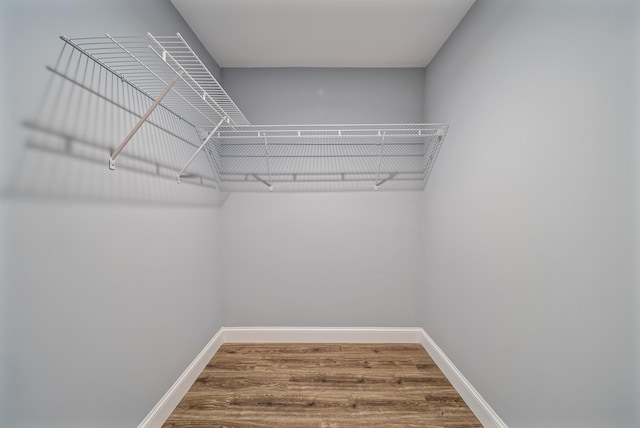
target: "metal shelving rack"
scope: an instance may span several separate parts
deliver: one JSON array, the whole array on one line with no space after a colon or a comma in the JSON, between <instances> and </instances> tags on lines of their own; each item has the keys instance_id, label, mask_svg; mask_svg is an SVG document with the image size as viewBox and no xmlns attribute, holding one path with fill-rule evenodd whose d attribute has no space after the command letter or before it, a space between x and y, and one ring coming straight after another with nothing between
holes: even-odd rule
<instances>
[{"instance_id":1,"label":"metal shelving rack","mask_svg":"<svg viewBox=\"0 0 640 428\"><path fill-rule=\"evenodd\" d=\"M179 183L202 150L206 154L219 189L223 191L262 191L421 190L425 185L448 129L447 124L285 125L252 125L180 34L173 36L137 36L115 37L108 34L103 37L75 38L60 37L66 44L133 87L152 102L129 133L111 153L108 167L115 170L117 157L134 138L139 129L147 122L153 123L153 111L160 107L194 129L195 141L185 141L195 148L193 155L175 175Z\"/></svg>"},{"instance_id":2,"label":"metal shelving rack","mask_svg":"<svg viewBox=\"0 0 640 428\"><path fill-rule=\"evenodd\" d=\"M227 189L235 191L255 191L265 186L283 191L346 190L421 190L425 184L447 129L447 125L415 124L370 124L366 125L304 125L221 127L216 133L217 149L215 155L222 174L221 178Z\"/></svg>"}]
</instances>

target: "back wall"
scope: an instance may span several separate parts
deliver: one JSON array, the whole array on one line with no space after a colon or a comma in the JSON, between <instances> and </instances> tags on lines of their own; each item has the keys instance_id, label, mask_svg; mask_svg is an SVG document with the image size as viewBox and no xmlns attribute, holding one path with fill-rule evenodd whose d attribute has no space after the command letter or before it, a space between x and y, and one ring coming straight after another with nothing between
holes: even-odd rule
<instances>
[{"instance_id":1,"label":"back wall","mask_svg":"<svg viewBox=\"0 0 640 428\"><path fill-rule=\"evenodd\" d=\"M225 309L225 326L417 326L419 321L416 294L422 281L421 260L421 192L380 192L367 193L247 194L237 193L230 196L223 208ZM423 122L424 69L308 69L298 68L268 69L222 69L223 86L253 124L366 123L406 123Z\"/></svg>"}]
</instances>

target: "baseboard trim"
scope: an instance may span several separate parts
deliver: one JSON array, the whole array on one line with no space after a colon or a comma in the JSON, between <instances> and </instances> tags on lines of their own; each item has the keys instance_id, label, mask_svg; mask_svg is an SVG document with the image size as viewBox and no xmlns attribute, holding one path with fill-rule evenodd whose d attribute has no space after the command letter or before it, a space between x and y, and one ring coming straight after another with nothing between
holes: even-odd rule
<instances>
[{"instance_id":1,"label":"baseboard trim","mask_svg":"<svg viewBox=\"0 0 640 428\"><path fill-rule=\"evenodd\" d=\"M507 426L428 334L421 327L391 328L344 328L300 327L222 327L209 342L140 424L137 428L160 428L219 348L224 343L417 343L421 344L482 424L488 428L508 428Z\"/></svg>"},{"instance_id":2,"label":"baseboard trim","mask_svg":"<svg viewBox=\"0 0 640 428\"><path fill-rule=\"evenodd\" d=\"M224 327L224 343L347 343L420 343L422 329L410 327L406 328L327 328L305 327Z\"/></svg>"},{"instance_id":3,"label":"baseboard trim","mask_svg":"<svg viewBox=\"0 0 640 428\"><path fill-rule=\"evenodd\" d=\"M178 378L161 399L138 426L138 428L153 428L160 427L165 422L195 381L204 368L224 342L224 330L222 327L205 346L202 350Z\"/></svg>"},{"instance_id":4,"label":"baseboard trim","mask_svg":"<svg viewBox=\"0 0 640 428\"><path fill-rule=\"evenodd\" d=\"M457 368L444 352L426 332L424 329L421 329L421 340L420 342L442 372L459 394L485 428L508 428L507 426L472 385Z\"/></svg>"}]
</instances>

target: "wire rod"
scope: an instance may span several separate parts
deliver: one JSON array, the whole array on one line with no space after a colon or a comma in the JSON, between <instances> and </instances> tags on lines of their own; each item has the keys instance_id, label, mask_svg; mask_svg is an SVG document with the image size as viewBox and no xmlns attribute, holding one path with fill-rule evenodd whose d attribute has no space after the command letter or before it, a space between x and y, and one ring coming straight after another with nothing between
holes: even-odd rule
<instances>
[{"instance_id":1,"label":"wire rod","mask_svg":"<svg viewBox=\"0 0 640 428\"><path fill-rule=\"evenodd\" d=\"M375 182L374 185L374 190L378 190L379 183L378 180L380 172L380 169L382 161L382 155L384 147L385 140L385 136L386 135L382 134L382 140L380 146L379 160L377 169Z\"/></svg>"},{"instance_id":2,"label":"wire rod","mask_svg":"<svg viewBox=\"0 0 640 428\"><path fill-rule=\"evenodd\" d=\"M196 151L184 166L177 174L177 182L181 184L181 177L185 171L191 164L200 152L211 139L214 136L217 129L221 126L223 122L228 121L228 117L223 117L213 130L209 134L198 148Z\"/></svg>"},{"instance_id":3,"label":"wire rod","mask_svg":"<svg viewBox=\"0 0 640 428\"><path fill-rule=\"evenodd\" d=\"M265 157L269 181L268 183L269 191L273 191L273 189L271 177L271 171L269 163L269 154L268 149L267 138L265 135L264 139Z\"/></svg>"},{"instance_id":4,"label":"wire rod","mask_svg":"<svg viewBox=\"0 0 640 428\"><path fill-rule=\"evenodd\" d=\"M111 155L109 159L109 169L114 170L115 168L115 159L124 148L129 142L133 136L137 133L140 128L153 112L178 80L180 75L176 75L174 79L169 83L165 89L149 108L141 118L130 132L121 143L114 151Z\"/></svg>"}]
</instances>

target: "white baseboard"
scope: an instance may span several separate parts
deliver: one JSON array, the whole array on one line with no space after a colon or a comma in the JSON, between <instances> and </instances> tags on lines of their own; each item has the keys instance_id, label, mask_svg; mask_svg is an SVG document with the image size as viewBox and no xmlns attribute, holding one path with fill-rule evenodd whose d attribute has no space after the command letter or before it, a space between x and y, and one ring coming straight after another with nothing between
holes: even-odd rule
<instances>
[{"instance_id":1,"label":"white baseboard","mask_svg":"<svg viewBox=\"0 0 640 428\"><path fill-rule=\"evenodd\" d=\"M224 342L224 338L223 329L220 329L184 371L139 425L138 428L152 428L161 427L176 407L217 351Z\"/></svg>"},{"instance_id":2,"label":"white baseboard","mask_svg":"<svg viewBox=\"0 0 640 428\"><path fill-rule=\"evenodd\" d=\"M420 342L436 364L485 428L507 428L507 426L464 376L431 337L427 334L425 330L421 328L421 340Z\"/></svg>"},{"instance_id":3,"label":"white baseboard","mask_svg":"<svg viewBox=\"0 0 640 428\"><path fill-rule=\"evenodd\" d=\"M139 425L138 428L152 428L161 427L215 353L223 343L417 343L421 344L482 424L489 428L507 428L507 426L480 395L427 333L421 327L391 328L319 328L309 327L305 328L291 327L222 327Z\"/></svg>"},{"instance_id":4,"label":"white baseboard","mask_svg":"<svg viewBox=\"0 0 640 428\"><path fill-rule=\"evenodd\" d=\"M224 327L224 337L225 343L420 343L422 329L410 327L406 328L345 328L285 327Z\"/></svg>"}]
</instances>

